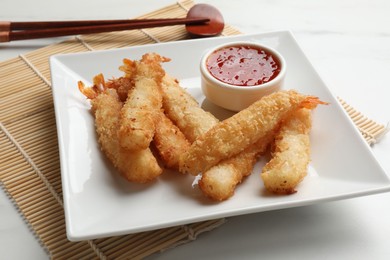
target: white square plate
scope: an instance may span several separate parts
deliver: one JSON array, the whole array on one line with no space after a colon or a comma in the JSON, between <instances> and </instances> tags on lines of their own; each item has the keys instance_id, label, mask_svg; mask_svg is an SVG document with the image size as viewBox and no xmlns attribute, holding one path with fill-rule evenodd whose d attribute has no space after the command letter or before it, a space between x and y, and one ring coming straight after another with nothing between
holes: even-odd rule
<instances>
[{"instance_id":1,"label":"white square plate","mask_svg":"<svg viewBox=\"0 0 390 260\"><path fill-rule=\"evenodd\" d=\"M74 241L139 232L211 219L304 205L390 191L389 178L378 164L365 141L345 112L323 82L301 50L291 33L286 31L268 33L203 39L148 45L121 49L55 56L50 59L60 154L64 204L68 239ZM242 40L260 42L276 49L285 57L288 67L284 89L295 89L303 93L318 96L321 100L329 102L329 106L319 106L314 112L311 136L312 159L309 169L309 174L299 186L296 194L285 196L276 196L266 195L259 174L264 161L260 161L255 167L254 173L238 186L234 196L228 200L220 203L211 202L203 196L196 186L192 187L193 177L166 171L155 183L144 185L129 183L120 177L99 149L89 103L77 88L77 81L82 80L89 84L95 74L103 73L106 78L117 77L123 74L118 70L123 58L138 59L146 52L156 52L173 60L163 65L166 71L181 80L181 84L197 99L204 108L222 117L227 116L227 112L211 104L204 98L200 89L199 68L200 57L207 48L226 42Z\"/></svg>"}]
</instances>

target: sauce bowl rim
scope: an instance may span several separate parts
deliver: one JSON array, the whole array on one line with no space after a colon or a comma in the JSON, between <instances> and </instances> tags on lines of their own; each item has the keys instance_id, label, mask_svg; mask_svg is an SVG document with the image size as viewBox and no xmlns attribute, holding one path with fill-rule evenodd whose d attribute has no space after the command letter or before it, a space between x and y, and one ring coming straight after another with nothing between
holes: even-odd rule
<instances>
[{"instance_id":1,"label":"sauce bowl rim","mask_svg":"<svg viewBox=\"0 0 390 260\"><path fill-rule=\"evenodd\" d=\"M276 84L274 83L283 79L286 72L286 62L283 56L275 49L264 44L256 42L248 41L234 41L232 42L224 43L213 47L207 50L203 55L201 59L200 65L200 69L201 73L206 80L211 81L212 84L234 90L249 91L258 90L263 88L267 88L271 85ZM240 86L227 83L219 80L214 77L209 71L206 64L209 56L214 52L218 50L227 47L231 46L247 46L259 48L264 50L270 53L278 59L280 64L281 69L277 76L271 80L265 83L251 86Z\"/></svg>"}]
</instances>

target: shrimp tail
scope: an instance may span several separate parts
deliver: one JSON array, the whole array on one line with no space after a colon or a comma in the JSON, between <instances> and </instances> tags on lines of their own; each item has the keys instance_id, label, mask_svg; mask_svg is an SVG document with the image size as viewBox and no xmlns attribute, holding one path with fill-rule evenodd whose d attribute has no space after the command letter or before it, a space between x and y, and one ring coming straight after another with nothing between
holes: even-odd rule
<instances>
[{"instance_id":1,"label":"shrimp tail","mask_svg":"<svg viewBox=\"0 0 390 260\"><path fill-rule=\"evenodd\" d=\"M78 81L78 88L81 93L89 99L95 99L98 95L97 89L96 89L93 87L88 87L88 89L82 81Z\"/></svg>"},{"instance_id":2,"label":"shrimp tail","mask_svg":"<svg viewBox=\"0 0 390 260\"><path fill-rule=\"evenodd\" d=\"M307 96L302 102L300 105L301 108L313 109L317 107L317 105L327 105L330 103L322 101L317 97L313 96Z\"/></svg>"},{"instance_id":3,"label":"shrimp tail","mask_svg":"<svg viewBox=\"0 0 390 260\"><path fill-rule=\"evenodd\" d=\"M93 79L93 86L86 88L84 83L82 81L78 81L78 88L81 93L89 99L93 100L94 99L101 93L105 91L107 87L106 88L105 80L102 74L97 74Z\"/></svg>"}]
</instances>

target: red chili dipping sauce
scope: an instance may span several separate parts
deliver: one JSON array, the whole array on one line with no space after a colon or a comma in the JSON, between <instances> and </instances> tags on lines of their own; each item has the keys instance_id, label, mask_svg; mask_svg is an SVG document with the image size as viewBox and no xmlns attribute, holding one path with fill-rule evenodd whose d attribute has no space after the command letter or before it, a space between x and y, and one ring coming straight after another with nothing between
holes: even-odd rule
<instances>
[{"instance_id":1,"label":"red chili dipping sauce","mask_svg":"<svg viewBox=\"0 0 390 260\"><path fill-rule=\"evenodd\" d=\"M229 46L215 51L207 58L206 65L208 70L218 80L228 84L239 86L251 86L263 84L275 78L281 71L280 63L278 59L265 50L250 46Z\"/></svg>"}]
</instances>

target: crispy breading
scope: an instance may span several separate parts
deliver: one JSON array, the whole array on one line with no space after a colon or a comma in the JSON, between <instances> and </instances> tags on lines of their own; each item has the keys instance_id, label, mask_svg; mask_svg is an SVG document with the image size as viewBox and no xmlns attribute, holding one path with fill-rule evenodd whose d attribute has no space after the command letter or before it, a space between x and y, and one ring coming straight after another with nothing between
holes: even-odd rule
<instances>
[{"instance_id":1,"label":"crispy breading","mask_svg":"<svg viewBox=\"0 0 390 260\"><path fill-rule=\"evenodd\" d=\"M266 150L268 146L273 139L273 135L275 131L271 131L267 136L258 140L255 144L251 145L242 152L235 156L225 160L212 167L208 170L202 173L202 176L199 182L199 187L206 196L214 200L220 201L225 200L233 196L236 187L244 178L251 174L254 166L258 159Z\"/></svg>"},{"instance_id":2,"label":"crispy breading","mask_svg":"<svg viewBox=\"0 0 390 260\"><path fill-rule=\"evenodd\" d=\"M156 121L158 118L158 114L162 106L161 81L165 73L160 63L165 60L161 56L152 53L150 54L145 54L139 62L131 63L132 67L134 65L136 70L134 75L130 75L134 78L134 87L129 91L127 99L121 111L120 116L119 137L120 143L123 147L132 151L139 151L148 148L154 136Z\"/></svg>"},{"instance_id":3,"label":"crispy breading","mask_svg":"<svg viewBox=\"0 0 390 260\"><path fill-rule=\"evenodd\" d=\"M176 124L190 142L192 142L199 136L206 132L219 121L214 115L202 109L194 98L180 86L178 80L166 74L162 82L163 108L168 117Z\"/></svg>"},{"instance_id":4,"label":"crispy breading","mask_svg":"<svg viewBox=\"0 0 390 260\"><path fill-rule=\"evenodd\" d=\"M157 120L156 130L153 141L162 160L167 168L171 169L178 170L179 166L179 161L180 155L186 151L189 148L190 144L184 135L176 125L161 111L159 115L159 120Z\"/></svg>"},{"instance_id":5,"label":"crispy breading","mask_svg":"<svg viewBox=\"0 0 390 260\"><path fill-rule=\"evenodd\" d=\"M274 150L272 154L272 158L263 168L261 175L261 177L267 190L273 193L280 194L290 194L296 192L295 188L303 179L307 174L307 169L310 159L310 145L309 134L311 127L311 109L302 108L297 110L286 119L275 137Z\"/></svg>"}]
</instances>

